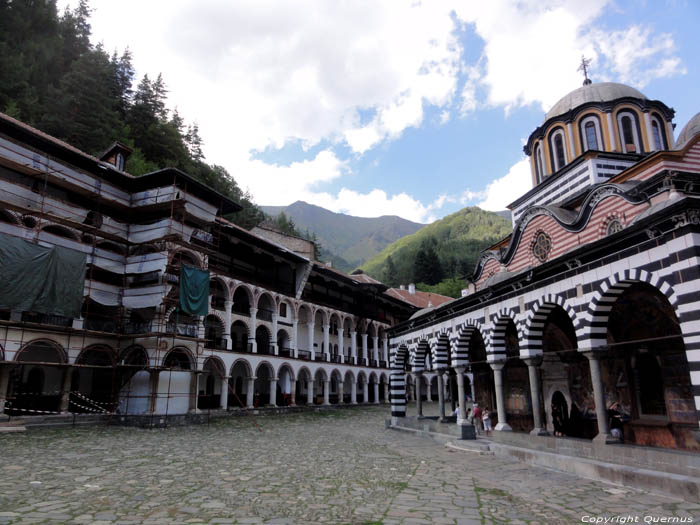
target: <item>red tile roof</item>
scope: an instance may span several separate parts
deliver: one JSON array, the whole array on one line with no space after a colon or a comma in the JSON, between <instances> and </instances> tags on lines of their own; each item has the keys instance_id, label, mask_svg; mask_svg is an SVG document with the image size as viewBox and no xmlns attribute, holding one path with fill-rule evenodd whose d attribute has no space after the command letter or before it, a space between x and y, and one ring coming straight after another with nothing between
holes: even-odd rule
<instances>
[{"instance_id":1,"label":"red tile roof","mask_svg":"<svg viewBox=\"0 0 700 525\"><path fill-rule=\"evenodd\" d=\"M416 290L412 295L408 290L403 290L396 288L391 288L385 292L386 294L404 301L419 308L425 308L430 305L436 307L447 302L454 300L453 298L438 294Z\"/></svg>"}]
</instances>

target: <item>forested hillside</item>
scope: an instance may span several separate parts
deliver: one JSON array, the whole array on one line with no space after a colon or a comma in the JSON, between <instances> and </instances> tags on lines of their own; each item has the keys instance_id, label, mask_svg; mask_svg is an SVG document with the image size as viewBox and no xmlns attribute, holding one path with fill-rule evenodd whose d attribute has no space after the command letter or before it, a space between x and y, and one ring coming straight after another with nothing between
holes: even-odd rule
<instances>
[{"instance_id":1,"label":"forested hillside","mask_svg":"<svg viewBox=\"0 0 700 525\"><path fill-rule=\"evenodd\" d=\"M165 167L177 167L240 203L245 208L230 218L247 229L260 222L265 216L222 166L206 164L202 152L202 142L196 123L186 124L176 110L168 109L166 82L158 72L140 78L134 90L135 75L130 50L109 52L100 45L94 46L90 43L89 7L87 1L82 0L75 10L58 13L55 0L17 1L0 0L0 111L61 139L93 155L98 155L117 140L134 149L125 169L134 175L139 175Z\"/></svg>"},{"instance_id":2,"label":"forested hillside","mask_svg":"<svg viewBox=\"0 0 700 525\"><path fill-rule=\"evenodd\" d=\"M334 212L302 201L298 201L288 206L261 206L267 214L278 216L281 212L292 221L300 231L313 231L324 250L324 254L333 262L335 268L350 272L378 253L392 242L417 231L425 226L396 216L384 216L373 218L358 217Z\"/></svg>"},{"instance_id":3,"label":"forested hillside","mask_svg":"<svg viewBox=\"0 0 700 525\"><path fill-rule=\"evenodd\" d=\"M412 282L417 284L419 289L452 296L456 296L465 284L464 278L472 274L476 262L482 250L509 234L511 230L511 223L498 214L482 210L476 207L467 207L427 226L420 230L393 243L361 267L365 272L387 284L394 286Z\"/></svg>"}]
</instances>

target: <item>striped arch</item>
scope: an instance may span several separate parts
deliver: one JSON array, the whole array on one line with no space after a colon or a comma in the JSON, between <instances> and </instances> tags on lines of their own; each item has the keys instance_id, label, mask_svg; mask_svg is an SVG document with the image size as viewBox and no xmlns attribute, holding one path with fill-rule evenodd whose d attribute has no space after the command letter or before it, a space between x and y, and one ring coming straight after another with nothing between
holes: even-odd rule
<instances>
[{"instance_id":1,"label":"striped arch","mask_svg":"<svg viewBox=\"0 0 700 525\"><path fill-rule=\"evenodd\" d=\"M524 325L524 336L520 348L520 356L524 358L542 355L543 351L542 339L546 321L550 313L558 306L562 308L568 315L574 327L575 332L578 334L580 322L578 316L571 306L567 304L561 296L549 294L537 300L528 313Z\"/></svg>"},{"instance_id":2,"label":"striped arch","mask_svg":"<svg viewBox=\"0 0 700 525\"><path fill-rule=\"evenodd\" d=\"M426 370L426 361L427 353L431 351L429 343L427 339L424 339L419 342L417 346L411 353L413 358L412 367L412 372L420 372Z\"/></svg>"},{"instance_id":3,"label":"striped arch","mask_svg":"<svg viewBox=\"0 0 700 525\"><path fill-rule=\"evenodd\" d=\"M405 417L406 413L406 386L404 369L409 355L408 349L405 345L401 345L393 351L391 356L390 393L390 400L392 408L392 417Z\"/></svg>"},{"instance_id":4,"label":"striped arch","mask_svg":"<svg viewBox=\"0 0 700 525\"><path fill-rule=\"evenodd\" d=\"M448 354L450 351L450 342L447 330L442 330L437 336L432 346L433 368L435 370L448 368L450 365L450 357Z\"/></svg>"},{"instance_id":5,"label":"striped arch","mask_svg":"<svg viewBox=\"0 0 700 525\"><path fill-rule=\"evenodd\" d=\"M215 317L221 325L221 326L225 333L225 328L226 324L225 322L225 318L222 312L218 311L219 310L210 309L205 319L209 317Z\"/></svg>"},{"instance_id":6,"label":"striped arch","mask_svg":"<svg viewBox=\"0 0 700 525\"><path fill-rule=\"evenodd\" d=\"M671 285L664 280L644 270L631 269L620 272L608 278L600 284L599 290L594 293L587 313L588 323L580 323L576 330L576 336L580 343L580 348L591 349L605 345L607 340L607 326L611 310L614 303L625 290L636 283L645 283L652 286L664 294L674 309L678 311L678 298Z\"/></svg>"},{"instance_id":7,"label":"striped arch","mask_svg":"<svg viewBox=\"0 0 700 525\"><path fill-rule=\"evenodd\" d=\"M216 275L212 275L209 282L217 281L221 286L225 294L224 301L228 301L232 300L232 295L230 287L228 283L224 277ZM210 295L213 295L213 291L210 289Z\"/></svg>"},{"instance_id":8,"label":"striped arch","mask_svg":"<svg viewBox=\"0 0 700 525\"><path fill-rule=\"evenodd\" d=\"M508 323L512 320L518 330L519 339L521 339L520 334L519 324L516 316L512 309L503 308L491 317L491 328L489 334L487 345L487 358L489 362L505 361L506 357L506 347L505 336Z\"/></svg>"},{"instance_id":9,"label":"striped arch","mask_svg":"<svg viewBox=\"0 0 700 525\"><path fill-rule=\"evenodd\" d=\"M472 337L475 332L479 332L482 336L483 340L483 330L481 325L482 324L475 320L467 320L458 332L458 336L452 348L452 362L453 366L465 366L469 365L469 358L470 344Z\"/></svg>"}]
</instances>

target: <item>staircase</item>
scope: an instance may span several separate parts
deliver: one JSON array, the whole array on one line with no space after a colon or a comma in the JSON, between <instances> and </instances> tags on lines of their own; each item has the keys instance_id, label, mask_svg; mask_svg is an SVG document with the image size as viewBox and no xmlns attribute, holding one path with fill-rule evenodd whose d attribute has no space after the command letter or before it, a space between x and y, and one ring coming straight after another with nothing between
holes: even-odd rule
<instances>
[{"instance_id":1,"label":"staircase","mask_svg":"<svg viewBox=\"0 0 700 525\"><path fill-rule=\"evenodd\" d=\"M0 433L22 432L26 431L26 427L24 425L24 421L20 419L12 419L9 417L4 415L0 415Z\"/></svg>"}]
</instances>

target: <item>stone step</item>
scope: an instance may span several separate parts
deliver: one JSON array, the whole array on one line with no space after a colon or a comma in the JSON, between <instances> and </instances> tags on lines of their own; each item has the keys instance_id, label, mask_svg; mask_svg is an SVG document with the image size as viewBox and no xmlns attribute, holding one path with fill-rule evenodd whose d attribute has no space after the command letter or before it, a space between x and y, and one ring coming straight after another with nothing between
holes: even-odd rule
<instances>
[{"instance_id":1,"label":"stone step","mask_svg":"<svg viewBox=\"0 0 700 525\"><path fill-rule=\"evenodd\" d=\"M11 433L22 432L26 431L26 427L20 422L12 422L12 424L8 424L0 425L0 433Z\"/></svg>"},{"instance_id":2,"label":"stone step","mask_svg":"<svg viewBox=\"0 0 700 525\"><path fill-rule=\"evenodd\" d=\"M0 428L5 427L19 426L23 426L24 424L24 420L12 419L14 420L6 420L0 421Z\"/></svg>"}]
</instances>

